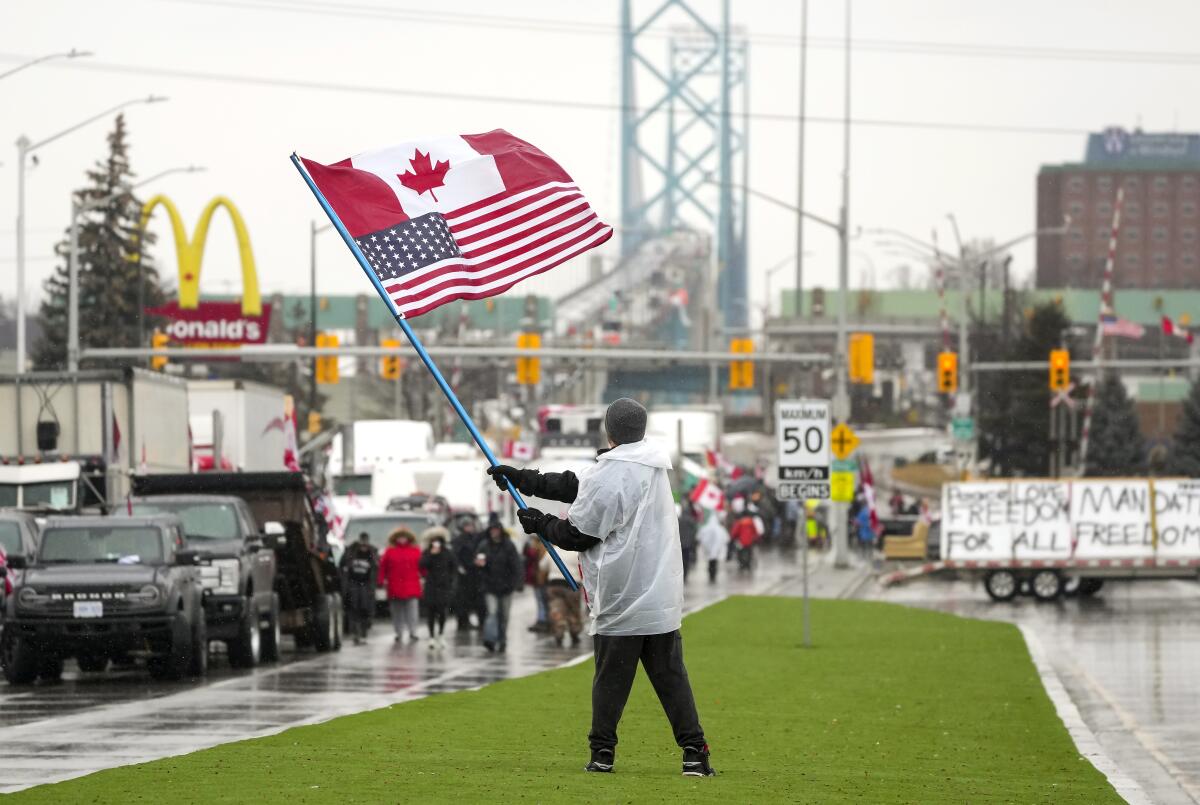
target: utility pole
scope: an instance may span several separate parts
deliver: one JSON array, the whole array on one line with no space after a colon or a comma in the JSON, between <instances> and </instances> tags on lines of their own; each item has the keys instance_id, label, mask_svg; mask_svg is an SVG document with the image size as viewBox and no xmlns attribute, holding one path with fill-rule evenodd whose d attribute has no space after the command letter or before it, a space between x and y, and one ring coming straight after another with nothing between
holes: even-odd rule
<instances>
[{"instance_id":1,"label":"utility pole","mask_svg":"<svg viewBox=\"0 0 1200 805\"><path fill-rule=\"evenodd\" d=\"M802 0L801 10L799 116L798 149L798 185L796 206L798 210L804 210L805 156L806 75L808 0ZM794 315L798 320L802 314L804 236L804 218L798 214L796 236L796 263ZM767 306L770 311L771 300L768 292Z\"/></svg>"},{"instance_id":2,"label":"utility pole","mask_svg":"<svg viewBox=\"0 0 1200 805\"><path fill-rule=\"evenodd\" d=\"M843 158L842 185L842 202L839 218L839 292L837 338L835 361L834 365L836 381L832 410L836 421L847 422L850 416L847 382L848 279L848 256L850 188L849 184L850 168L851 62L851 0L846 0L845 7ZM835 501L831 505L834 567L848 567L849 559L847 508L845 503Z\"/></svg>"}]
</instances>

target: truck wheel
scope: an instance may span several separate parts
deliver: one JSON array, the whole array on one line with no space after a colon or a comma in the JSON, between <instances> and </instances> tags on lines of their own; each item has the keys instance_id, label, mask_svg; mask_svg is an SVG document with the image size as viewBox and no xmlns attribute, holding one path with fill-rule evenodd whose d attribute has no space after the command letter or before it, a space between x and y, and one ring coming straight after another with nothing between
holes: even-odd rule
<instances>
[{"instance_id":1,"label":"truck wheel","mask_svg":"<svg viewBox=\"0 0 1200 805\"><path fill-rule=\"evenodd\" d=\"M202 608L197 608L197 621L193 628L188 675L194 677L203 677L207 675L209 657L207 629Z\"/></svg>"},{"instance_id":2,"label":"truck wheel","mask_svg":"<svg viewBox=\"0 0 1200 805\"><path fill-rule=\"evenodd\" d=\"M1063 583L1061 575L1055 570L1044 569L1036 572L1030 580L1030 587L1033 594L1039 601L1051 601L1060 597L1063 591Z\"/></svg>"},{"instance_id":3,"label":"truck wheel","mask_svg":"<svg viewBox=\"0 0 1200 805\"><path fill-rule=\"evenodd\" d=\"M277 662L280 657L281 631L280 624L280 606L278 594L272 593L268 625L262 630L261 639L261 661L266 662Z\"/></svg>"},{"instance_id":4,"label":"truck wheel","mask_svg":"<svg viewBox=\"0 0 1200 805\"><path fill-rule=\"evenodd\" d=\"M247 601L247 607L236 638L228 642L229 661L231 666L237 668L250 668L258 665L261 657L261 637L257 613L254 610L252 601Z\"/></svg>"},{"instance_id":5,"label":"truck wheel","mask_svg":"<svg viewBox=\"0 0 1200 805\"><path fill-rule=\"evenodd\" d=\"M26 640L6 635L0 643L0 663L3 667L4 676L8 683L16 685L24 685L33 683L37 679L40 659L34 647Z\"/></svg>"},{"instance_id":6,"label":"truck wheel","mask_svg":"<svg viewBox=\"0 0 1200 805\"><path fill-rule=\"evenodd\" d=\"M1011 601L1016 595L1018 591L1018 580L1013 572L1005 569L990 571L984 578L984 588L993 601L1004 602Z\"/></svg>"},{"instance_id":7,"label":"truck wheel","mask_svg":"<svg viewBox=\"0 0 1200 805\"><path fill-rule=\"evenodd\" d=\"M1078 592L1079 597L1089 597L1093 596L1100 591L1104 583L1104 579L1090 578L1085 578L1080 581Z\"/></svg>"},{"instance_id":8,"label":"truck wheel","mask_svg":"<svg viewBox=\"0 0 1200 805\"><path fill-rule=\"evenodd\" d=\"M64 662L62 658L58 657L42 657L38 670L38 675L41 680L50 682L60 680L64 669Z\"/></svg>"},{"instance_id":9,"label":"truck wheel","mask_svg":"<svg viewBox=\"0 0 1200 805\"><path fill-rule=\"evenodd\" d=\"M314 648L319 652L328 652L332 650L335 642L336 617L334 599L330 593L319 598L314 609L311 627Z\"/></svg>"},{"instance_id":10,"label":"truck wheel","mask_svg":"<svg viewBox=\"0 0 1200 805\"><path fill-rule=\"evenodd\" d=\"M109 659L107 655L99 654L86 654L77 656L77 663L81 671L87 673L100 673L106 670L109 663Z\"/></svg>"},{"instance_id":11,"label":"truck wheel","mask_svg":"<svg viewBox=\"0 0 1200 805\"><path fill-rule=\"evenodd\" d=\"M182 678L188 671L191 666L192 642L193 629L189 626L181 640L180 629L174 629L175 637L164 653L150 659L148 663L148 670L153 678L164 680L177 680Z\"/></svg>"}]
</instances>

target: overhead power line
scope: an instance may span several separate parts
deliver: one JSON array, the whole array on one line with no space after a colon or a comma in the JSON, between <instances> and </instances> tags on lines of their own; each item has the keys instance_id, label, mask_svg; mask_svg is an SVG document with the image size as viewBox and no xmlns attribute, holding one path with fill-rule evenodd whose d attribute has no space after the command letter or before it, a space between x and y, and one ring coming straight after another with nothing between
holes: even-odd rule
<instances>
[{"instance_id":1,"label":"overhead power line","mask_svg":"<svg viewBox=\"0 0 1200 805\"><path fill-rule=\"evenodd\" d=\"M318 0L162 0L163 2L244 10L396 21L409 23L509 29L591 36L617 36L621 29L617 25L579 21L439 11L356 3L335 3ZM907 55L973 58L1193 66L1200 65L1200 52L1139 51L1103 48L1073 48L961 42L872 39L856 39L851 42L853 50ZM799 36L756 32L748 32L739 38L758 45L795 48L799 46ZM809 36L808 48L840 51L844 46L843 38ZM674 33L668 26L648 28L643 34L667 39Z\"/></svg>"},{"instance_id":2,"label":"overhead power line","mask_svg":"<svg viewBox=\"0 0 1200 805\"><path fill-rule=\"evenodd\" d=\"M88 62L49 64L45 69L67 69L127 75L133 75L280 89L319 91L423 99L435 101L459 101L607 112L625 111L621 104L573 99L559 99L419 89L229 73L208 72L156 66L122 64L93 59ZM851 119L852 126L1004 134L1044 135L1077 137L1087 133L1086 128L1009 124L992 124L951 121L928 121L861 117ZM763 112L748 112L749 119L767 122L797 123L799 119L795 114ZM839 116L807 115L807 123L842 125L843 119ZM26 58L20 54L0 53L0 62L11 62ZM634 113L644 113L646 109L633 107Z\"/></svg>"}]
</instances>

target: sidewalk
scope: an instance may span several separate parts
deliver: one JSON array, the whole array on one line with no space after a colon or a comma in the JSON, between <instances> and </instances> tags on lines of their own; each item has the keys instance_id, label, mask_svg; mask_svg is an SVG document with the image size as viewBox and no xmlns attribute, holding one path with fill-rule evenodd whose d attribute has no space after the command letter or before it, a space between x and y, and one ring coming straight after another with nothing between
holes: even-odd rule
<instances>
[{"instance_id":1,"label":"sidewalk","mask_svg":"<svg viewBox=\"0 0 1200 805\"><path fill-rule=\"evenodd\" d=\"M873 567L858 555L850 555L848 567L840 568L834 567L832 551L810 551L808 559L808 590L810 598L828 598L833 599L858 597L871 577ZM803 595L803 573L801 555L797 551L794 565L790 565L778 581L763 591L764 594L799 597Z\"/></svg>"}]
</instances>

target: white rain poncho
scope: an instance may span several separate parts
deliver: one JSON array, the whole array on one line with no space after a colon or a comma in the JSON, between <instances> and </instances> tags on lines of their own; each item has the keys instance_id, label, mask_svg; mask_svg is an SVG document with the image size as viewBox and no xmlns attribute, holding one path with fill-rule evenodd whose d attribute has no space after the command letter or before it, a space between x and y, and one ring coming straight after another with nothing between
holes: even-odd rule
<instances>
[{"instance_id":1,"label":"white rain poncho","mask_svg":"<svg viewBox=\"0 0 1200 805\"><path fill-rule=\"evenodd\" d=\"M706 522L698 531L697 540L705 555L706 560L718 559L724 559L730 538L728 531L722 525L718 516L714 513L710 513Z\"/></svg>"},{"instance_id":2,"label":"white rain poncho","mask_svg":"<svg viewBox=\"0 0 1200 805\"><path fill-rule=\"evenodd\" d=\"M683 569L675 508L667 472L672 467L665 449L646 440L617 446L601 455L596 464L579 473L578 494L566 517L580 532L601 539L601 543L580 554L584 585L592 617L590 635L652 635L672 632L681 626L683 591Z\"/></svg>"}]
</instances>

